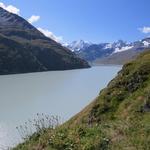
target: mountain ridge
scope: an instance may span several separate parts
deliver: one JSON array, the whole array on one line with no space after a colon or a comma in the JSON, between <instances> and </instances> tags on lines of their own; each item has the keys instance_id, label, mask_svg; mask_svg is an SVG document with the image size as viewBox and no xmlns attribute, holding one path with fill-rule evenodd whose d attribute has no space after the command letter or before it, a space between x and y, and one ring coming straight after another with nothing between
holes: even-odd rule
<instances>
[{"instance_id":1,"label":"mountain ridge","mask_svg":"<svg viewBox=\"0 0 150 150\"><path fill-rule=\"evenodd\" d=\"M80 58L75 54L68 49L62 46L58 43L51 39L47 37L24 19L21 17L15 14L10 13L2 8L0 8L0 33L1 37L0 48L0 59L1 65L0 70L0 74L11 74L20 73L37 72L41 71L62 70L74 69L85 68L90 67L87 62ZM22 65L21 67L18 62L18 60ZM10 44L15 44L15 48L13 45ZM30 66L28 62L32 63L30 64ZM33 66L35 65L39 67L37 67ZM19 60L18 56L20 56Z\"/></svg>"},{"instance_id":2,"label":"mountain ridge","mask_svg":"<svg viewBox=\"0 0 150 150\"><path fill-rule=\"evenodd\" d=\"M89 63L94 65L105 64L123 64L133 59L141 52L145 50L150 48L150 38L144 38L144 39L137 41L129 43L125 42L126 41L118 40L117 42L109 43L103 43L95 44L88 42L89 44L84 46L85 41L81 40L81 47L80 44L77 45L76 43L80 43L80 41L74 42L68 45L67 47L73 50L79 57L84 59L88 61ZM124 57L124 53L126 53L126 54ZM123 58L123 61L120 60ZM115 56L117 55L118 57Z\"/></svg>"}]
</instances>

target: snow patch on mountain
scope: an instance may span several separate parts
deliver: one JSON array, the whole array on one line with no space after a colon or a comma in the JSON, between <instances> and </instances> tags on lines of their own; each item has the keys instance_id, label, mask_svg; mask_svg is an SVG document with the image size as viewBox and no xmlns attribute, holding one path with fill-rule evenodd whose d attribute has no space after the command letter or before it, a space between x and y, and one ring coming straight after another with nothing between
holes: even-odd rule
<instances>
[{"instance_id":1,"label":"snow patch on mountain","mask_svg":"<svg viewBox=\"0 0 150 150\"><path fill-rule=\"evenodd\" d=\"M129 50L133 48L135 46L126 46L119 48L120 47L115 48L114 54L115 53L116 53Z\"/></svg>"},{"instance_id":2,"label":"snow patch on mountain","mask_svg":"<svg viewBox=\"0 0 150 150\"><path fill-rule=\"evenodd\" d=\"M108 43L104 48L104 49L108 49L113 48L113 44L112 43Z\"/></svg>"},{"instance_id":3,"label":"snow patch on mountain","mask_svg":"<svg viewBox=\"0 0 150 150\"><path fill-rule=\"evenodd\" d=\"M141 42L144 44L144 47L149 47L150 43L146 41Z\"/></svg>"}]
</instances>

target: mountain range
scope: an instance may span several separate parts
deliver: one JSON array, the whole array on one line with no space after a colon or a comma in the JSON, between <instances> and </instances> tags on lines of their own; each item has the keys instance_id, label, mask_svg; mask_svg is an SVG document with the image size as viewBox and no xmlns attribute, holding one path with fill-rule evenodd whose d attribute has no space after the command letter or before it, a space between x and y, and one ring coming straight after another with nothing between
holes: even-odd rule
<instances>
[{"instance_id":1,"label":"mountain range","mask_svg":"<svg viewBox=\"0 0 150 150\"><path fill-rule=\"evenodd\" d=\"M73 41L73 42L67 45L67 47L76 53L79 57L84 59L88 61L90 63L94 65L103 64L123 64L136 57L138 54L147 49L150 48L150 38L146 38L135 42L128 43L122 40L118 40L117 42L111 43L104 43L94 44L94 43L81 40L77 41Z\"/></svg>"},{"instance_id":2,"label":"mountain range","mask_svg":"<svg viewBox=\"0 0 150 150\"><path fill-rule=\"evenodd\" d=\"M81 68L89 67L88 63L82 59L78 57L75 53L71 52L68 48L62 46L58 43L51 39L47 37L38 30L24 19L21 17L15 14L13 14L7 11L0 7L0 74L4 74L23 73L43 71L58 70L74 69Z\"/></svg>"}]
</instances>

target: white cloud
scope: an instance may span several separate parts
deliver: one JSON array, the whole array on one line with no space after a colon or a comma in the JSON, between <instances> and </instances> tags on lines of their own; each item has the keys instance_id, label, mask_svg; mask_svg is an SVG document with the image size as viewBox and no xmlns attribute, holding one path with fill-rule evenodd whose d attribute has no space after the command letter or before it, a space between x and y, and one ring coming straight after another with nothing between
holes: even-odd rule
<instances>
[{"instance_id":1,"label":"white cloud","mask_svg":"<svg viewBox=\"0 0 150 150\"><path fill-rule=\"evenodd\" d=\"M143 33L148 34L146 33L150 33L150 27L142 27L144 28L139 28L139 30Z\"/></svg>"},{"instance_id":2,"label":"white cloud","mask_svg":"<svg viewBox=\"0 0 150 150\"><path fill-rule=\"evenodd\" d=\"M46 29L38 28L38 30L44 34L46 36L50 38L59 43L62 43L63 39L63 37L61 36L57 36L53 34L53 33Z\"/></svg>"},{"instance_id":3,"label":"white cloud","mask_svg":"<svg viewBox=\"0 0 150 150\"><path fill-rule=\"evenodd\" d=\"M6 10L12 13L19 15L20 11L19 9L12 5L10 5L6 6L4 3L0 2L0 7L1 7Z\"/></svg>"},{"instance_id":4,"label":"white cloud","mask_svg":"<svg viewBox=\"0 0 150 150\"><path fill-rule=\"evenodd\" d=\"M28 22L32 24L36 22L40 19L40 16L32 15L28 20Z\"/></svg>"},{"instance_id":5,"label":"white cloud","mask_svg":"<svg viewBox=\"0 0 150 150\"><path fill-rule=\"evenodd\" d=\"M53 33L46 29L40 28L37 29L44 34L46 36L50 38L59 43L62 43L63 39L63 37L61 36L57 36L53 34ZM4 3L0 2L0 7L1 7L6 10L12 13L19 15L20 13L20 9L19 9L12 5L5 5ZM37 22L40 18L40 16L34 15L33 15L28 19L27 19L29 23L33 24L33 23Z\"/></svg>"}]
</instances>

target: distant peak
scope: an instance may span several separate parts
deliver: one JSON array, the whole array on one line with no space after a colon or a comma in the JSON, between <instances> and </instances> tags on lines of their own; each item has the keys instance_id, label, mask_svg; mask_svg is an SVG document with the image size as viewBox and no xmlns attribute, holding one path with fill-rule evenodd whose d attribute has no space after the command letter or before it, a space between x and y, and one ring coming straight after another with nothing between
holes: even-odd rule
<instances>
[{"instance_id":1,"label":"distant peak","mask_svg":"<svg viewBox=\"0 0 150 150\"><path fill-rule=\"evenodd\" d=\"M82 49L89 47L91 44L92 46L92 43L87 41L85 41L81 39L81 40L71 42L71 43L66 46L73 51L80 51Z\"/></svg>"}]
</instances>

